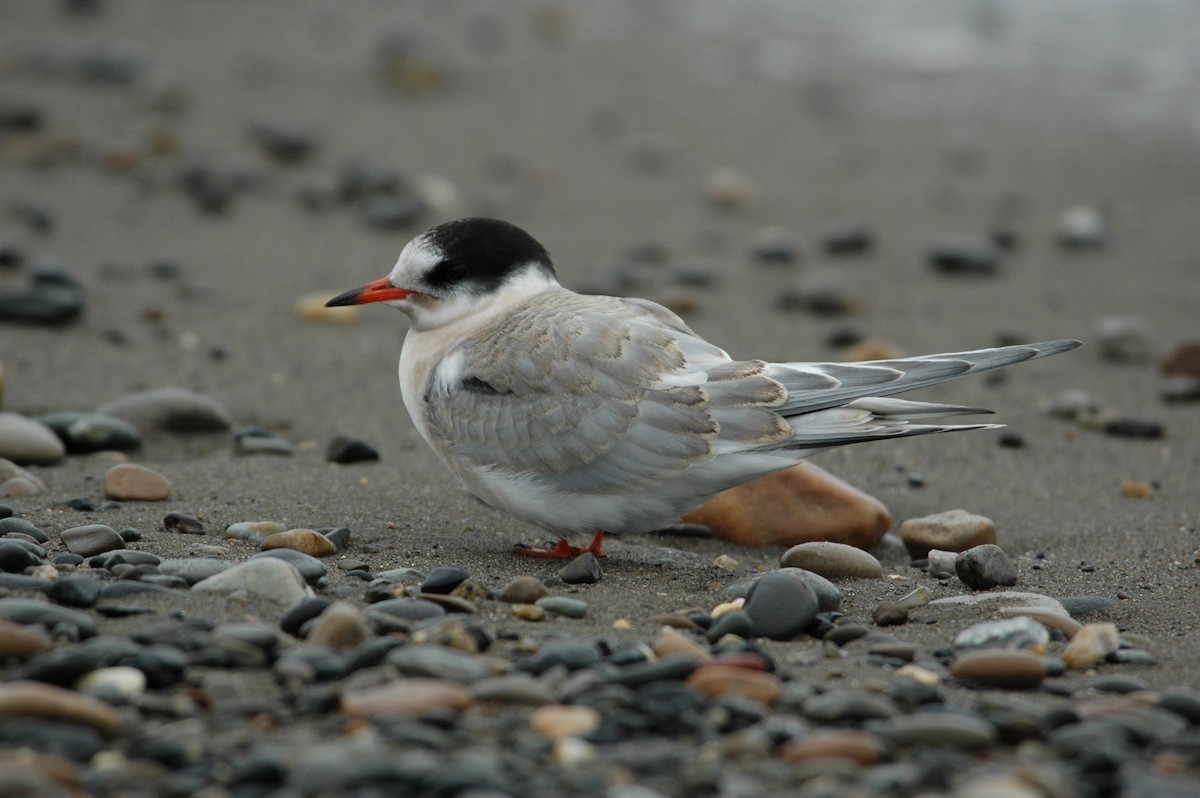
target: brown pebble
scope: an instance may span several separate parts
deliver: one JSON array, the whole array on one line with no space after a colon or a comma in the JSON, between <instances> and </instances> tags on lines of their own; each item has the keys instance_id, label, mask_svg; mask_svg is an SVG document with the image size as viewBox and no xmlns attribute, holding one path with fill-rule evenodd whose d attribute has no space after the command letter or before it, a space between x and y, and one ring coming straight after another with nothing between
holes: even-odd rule
<instances>
[{"instance_id":1,"label":"brown pebble","mask_svg":"<svg viewBox=\"0 0 1200 798\"><path fill-rule=\"evenodd\" d=\"M1161 366L1164 373L1168 376L1200 376L1200 341L1185 341L1177 346L1173 351L1162 359Z\"/></svg>"},{"instance_id":2,"label":"brown pebble","mask_svg":"<svg viewBox=\"0 0 1200 798\"><path fill-rule=\"evenodd\" d=\"M531 576L523 576L515 577L504 589L499 596L500 601L513 604L533 604L539 599L549 594L548 590L541 580Z\"/></svg>"},{"instance_id":3,"label":"brown pebble","mask_svg":"<svg viewBox=\"0 0 1200 798\"><path fill-rule=\"evenodd\" d=\"M1114 623L1092 623L1084 626L1075 634L1062 654L1062 658L1069 669L1080 669L1088 667L1099 662L1120 648L1120 632Z\"/></svg>"},{"instance_id":4,"label":"brown pebble","mask_svg":"<svg viewBox=\"0 0 1200 798\"><path fill-rule=\"evenodd\" d=\"M491 598L491 593L486 587L471 579L466 579L453 589L449 595L453 597L471 601L485 600Z\"/></svg>"},{"instance_id":5,"label":"brown pebble","mask_svg":"<svg viewBox=\"0 0 1200 798\"><path fill-rule=\"evenodd\" d=\"M1133 480L1123 480L1121 484L1121 491L1123 496L1130 498L1144 499L1150 498L1155 494L1152 486L1147 483Z\"/></svg>"},{"instance_id":6,"label":"brown pebble","mask_svg":"<svg viewBox=\"0 0 1200 798\"><path fill-rule=\"evenodd\" d=\"M269 535L262 543L260 549L264 551L283 548L297 550L314 557L324 557L338 552L335 544L323 535L311 529L294 529Z\"/></svg>"},{"instance_id":7,"label":"brown pebble","mask_svg":"<svg viewBox=\"0 0 1200 798\"><path fill-rule=\"evenodd\" d=\"M960 653L955 658L950 671L954 678L982 684L1013 689L1028 689L1038 687L1046 677L1045 663L1041 657L1028 651L1013 649L980 649Z\"/></svg>"},{"instance_id":8,"label":"brown pebble","mask_svg":"<svg viewBox=\"0 0 1200 798\"><path fill-rule=\"evenodd\" d=\"M392 682L376 687L350 691L343 694L341 701L341 711L349 715L371 717L399 715L404 716L419 716L442 710L460 711L470 703L470 693L464 685L458 683L429 678L413 677Z\"/></svg>"},{"instance_id":9,"label":"brown pebble","mask_svg":"<svg viewBox=\"0 0 1200 798\"><path fill-rule=\"evenodd\" d=\"M0 620L0 659L14 658L19 659L25 659L53 647L53 642L48 634L36 627L28 627L6 620Z\"/></svg>"},{"instance_id":10,"label":"brown pebble","mask_svg":"<svg viewBox=\"0 0 1200 798\"><path fill-rule=\"evenodd\" d=\"M918 559L927 557L930 550L961 552L976 546L996 542L995 526L991 519L958 508L931 515L907 520L901 524L900 535L911 557Z\"/></svg>"},{"instance_id":11,"label":"brown pebble","mask_svg":"<svg viewBox=\"0 0 1200 798\"><path fill-rule=\"evenodd\" d=\"M880 603L876 608L873 615L874 623L878 626L884 626L901 625L908 622L909 614L908 609L894 602L886 601Z\"/></svg>"},{"instance_id":12,"label":"brown pebble","mask_svg":"<svg viewBox=\"0 0 1200 798\"><path fill-rule=\"evenodd\" d=\"M148 468L136 464L126 463L113 466L107 472L105 476L104 492L106 497L118 501L163 501L168 498L170 491L170 482L160 474Z\"/></svg>"},{"instance_id":13,"label":"brown pebble","mask_svg":"<svg viewBox=\"0 0 1200 798\"><path fill-rule=\"evenodd\" d=\"M117 711L107 703L74 691L34 681L16 681L0 685L0 718L15 716L36 717L93 727L106 736L111 736L116 733L120 725L120 717Z\"/></svg>"},{"instance_id":14,"label":"brown pebble","mask_svg":"<svg viewBox=\"0 0 1200 798\"><path fill-rule=\"evenodd\" d=\"M327 647L336 651L350 651L370 637L370 632L362 620L358 609L348 602L338 601L327 607L318 617L307 639L308 643Z\"/></svg>"},{"instance_id":15,"label":"brown pebble","mask_svg":"<svg viewBox=\"0 0 1200 798\"><path fill-rule=\"evenodd\" d=\"M712 664L698 669L688 676L686 683L691 687L712 698L727 694L731 694L755 700L767 706L772 706L777 700L781 691L781 682L774 674L725 665Z\"/></svg>"},{"instance_id":16,"label":"brown pebble","mask_svg":"<svg viewBox=\"0 0 1200 798\"><path fill-rule=\"evenodd\" d=\"M599 727L601 720L600 713L591 707L578 705L549 704L538 708L531 713L530 725L541 735L550 739L582 736L590 733Z\"/></svg>"},{"instance_id":17,"label":"brown pebble","mask_svg":"<svg viewBox=\"0 0 1200 798\"><path fill-rule=\"evenodd\" d=\"M664 628L657 635L651 645L652 649L657 656L661 657L673 654L684 653L689 654L701 661L707 661L712 659L712 654L705 648L687 636L670 628Z\"/></svg>"},{"instance_id":18,"label":"brown pebble","mask_svg":"<svg viewBox=\"0 0 1200 798\"><path fill-rule=\"evenodd\" d=\"M787 762L797 763L817 759L837 758L850 760L864 766L869 766L879 761L885 752L885 745L879 737L868 732L852 730L813 733L785 743L779 750L779 756Z\"/></svg>"},{"instance_id":19,"label":"brown pebble","mask_svg":"<svg viewBox=\"0 0 1200 798\"><path fill-rule=\"evenodd\" d=\"M867 549L879 541L891 526L891 515L878 500L809 463L804 463L723 492L696 510L684 516L682 522L708 526L717 538L741 545L770 546L789 546L810 541L832 541Z\"/></svg>"},{"instance_id":20,"label":"brown pebble","mask_svg":"<svg viewBox=\"0 0 1200 798\"><path fill-rule=\"evenodd\" d=\"M511 605L511 614L515 617L523 620L536 622L544 620L546 616L546 611L542 607L535 604L515 603Z\"/></svg>"}]
</instances>

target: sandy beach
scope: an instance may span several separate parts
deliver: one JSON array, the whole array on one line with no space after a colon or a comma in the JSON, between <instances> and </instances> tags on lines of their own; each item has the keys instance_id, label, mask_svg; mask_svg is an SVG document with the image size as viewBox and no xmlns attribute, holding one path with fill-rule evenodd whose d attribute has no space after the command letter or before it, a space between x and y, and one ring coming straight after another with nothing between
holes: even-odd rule
<instances>
[{"instance_id":1,"label":"sandy beach","mask_svg":"<svg viewBox=\"0 0 1200 798\"><path fill-rule=\"evenodd\" d=\"M1199 685L1200 419L1195 401L1164 403L1159 358L1196 335L1199 187L1196 121L1183 110L1198 92L1147 67L1143 38L1177 53L1189 36L1155 3L1126 43L1108 35L1120 8L1098 8L1079 29L1024 5L989 4L994 17L940 6L929 14L756 4L739 12L709 4L416 4L39 2L0 1L0 110L28 104L41 114L37 129L0 138L0 239L23 254L21 267L0 270L0 290L21 286L36 263L58 263L85 286L83 317L71 326L0 325L4 410L25 414L88 410L144 389L173 386L204 393L227 407L237 430L255 424L295 445L292 456L236 456L229 435L150 435L132 458L171 480L169 500L80 513L60 506L76 496L100 497L109 459L92 454L32 468L48 492L4 501L51 535L86 522L143 531L138 547L164 558L194 556L197 538L163 531L164 513L189 508L236 561L258 549L219 536L233 522L271 520L293 528L350 527L349 556L377 571L457 565L497 592L518 575L553 577L561 565L513 557L513 543L546 543L547 534L478 503L447 475L407 419L395 379L404 317L370 306L351 324L303 319L296 305L306 295L335 294L386 274L410 237L437 222L472 214L504 217L545 243L565 286L603 287L672 304L698 332L740 358L842 360L838 335L883 340L907 355L962 350L1013 340L1083 339L1083 349L912 396L990 408L1026 445L1002 448L994 430L864 445L822 455L817 464L883 501L896 522L959 507L994 519L999 543L1019 565L1017 589L1057 597L1100 596L1117 601L1081 620L1114 623L1154 653L1155 666L1103 664L1101 673L1137 675L1153 690ZM735 547L717 540L655 535L609 539L600 583L569 589L588 604L587 618L527 624L488 603L487 622L512 635L652 638L654 614L713 605L721 586L777 566L782 549ZM814 684L867 689L885 679L878 667L828 655L819 640L760 641L778 665ZM844 613L869 620L875 606L925 584L939 597L970 593L962 583L933 581L894 551L881 557L888 579L840 581ZM348 164L401 175L425 204L399 223L337 197ZM989 236L999 230L1016 240L987 275L949 275L930 268L927 251L947 235ZM1048 415L1046 406L1069 389L1089 392L1113 417L1160 422L1165 434L1152 440L1121 437ZM983 607L926 607L895 635L931 652L992 613ZM137 601L216 621L278 621L284 608L190 593ZM854 311L834 316L780 308L779 297L798 281L823 273ZM1105 317L1132 317L1146 353L1114 363L1096 341ZM1062 248L1060 214L1083 205L1104 219L1105 239L1092 248ZM324 460L325 443L337 433L355 434L379 450L379 462L339 466ZM191 166L232 184L221 212L207 212L180 176ZM850 222L869 232L869 252L837 258L821 250L822 236ZM753 249L772 226L795 246L795 263L762 264ZM330 566L327 588L360 604L361 582ZM1093 672L1073 671L1053 681L1070 696L1085 698ZM104 629L125 635L144 618L104 619ZM1123 496L1123 480L1152 485L1150 499ZM1014 705L1037 706L1043 693L1010 693ZM262 146L292 136L301 155ZM948 681L942 691L971 702L972 690ZM703 271L709 286L680 282L685 270ZM724 553L738 562L732 571L712 565Z\"/></svg>"}]
</instances>

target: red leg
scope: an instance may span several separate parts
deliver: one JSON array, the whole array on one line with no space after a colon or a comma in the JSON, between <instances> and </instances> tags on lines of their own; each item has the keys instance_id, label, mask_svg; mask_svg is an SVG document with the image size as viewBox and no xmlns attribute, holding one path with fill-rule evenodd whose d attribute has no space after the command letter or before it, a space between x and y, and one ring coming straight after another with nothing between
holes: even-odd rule
<instances>
[{"instance_id":1,"label":"red leg","mask_svg":"<svg viewBox=\"0 0 1200 798\"><path fill-rule=\"evenodd\" d=\"M589 552L601 558L604 530L597 530L590 544L585 547L578 547L570 544L564 539L560 539L552 548L540 548L520 546L514 546L513 551L517 555L551 559L569 559Z\"/></svg>"}]
</instances>

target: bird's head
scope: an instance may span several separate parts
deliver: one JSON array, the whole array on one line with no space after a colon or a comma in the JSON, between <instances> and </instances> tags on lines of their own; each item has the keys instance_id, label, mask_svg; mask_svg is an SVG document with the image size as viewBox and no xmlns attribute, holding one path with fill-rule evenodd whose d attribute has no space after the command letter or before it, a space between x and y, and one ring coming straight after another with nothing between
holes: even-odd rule
<instances>
[{"instance_id":1,"label":"bird's head","mask_svg":"<svg viewBox=\"0 0 1200 798\"><path fill-rule=\"evenodd\" d=\"M415 237L403 249L395 266L388 276L334 297L325 304L329 307L381 302L405 312L418 330L436 328L470 314L501 296L512 292L529 293L557 284L550 258L544 247L525 231L507 222L487 218L473 217L441 224Z\"/></svg>"}]
</instances>

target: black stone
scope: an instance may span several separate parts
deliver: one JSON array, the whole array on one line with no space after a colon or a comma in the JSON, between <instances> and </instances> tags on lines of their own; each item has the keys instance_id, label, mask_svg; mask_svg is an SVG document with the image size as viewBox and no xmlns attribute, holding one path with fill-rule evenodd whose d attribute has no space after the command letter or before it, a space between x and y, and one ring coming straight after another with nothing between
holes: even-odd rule
<instances>
[{"instance_id":1,"label":"black stone","mask_svg":"<svg viewBox=\"0 0 1200 798\"><path fill-rule=\"evenodd\" d=\"M469 577L468 572L455 566L441 566L433 568L420 586L421 593L449 594L464 581Z\"/></svg>"},{"instance_id":2,"label":"black stone","mask_svg":"<svg viewBox=\"0 0 1200 798\"><path fill-rule=\"evenodd\" d=\"M984 590L998 586L1011 586L1017 583L1017 572L1014 563L1002 549L994 544L984 544L964 551L957 556L955 565L958 578L965 584L975 590Z\"/></svg>"},{"instance_id":3,"label":"black stone","mask_svg":"<svg viewBox=\"0 0 1200 798\"><path fill-rule=\"evenodd\" d=\"M11 518L14 514L13 508L8 505L0 503L0 520Z\"/></svg>"},{"instance_id":4,"label":"black stone","mask_svg":"<svg viewBox=\"0 0 1200 798\"><path fill-rule=\"evenodd\" d=\"M95 606L101 594L102 586L99 581L89 576L75 574L58 579L44 592L53 601L59 604L75 607L88 608Z\"/></svg>"},{"instance_id":5,"label":"black stone","mask_svg":"<svg viewBox=\"0 0 1200 798\"><path fill-rule=\"evenodd\" d=\"M530 672L537 675L557 665L562 665L570 670L576 670L588 667L600 661L602 655L600 650L595 644L581 641L567 641L565 642L551 642L541 647L533 656L517 661L515 666L518 670Z\"/></svg>"},{"instance_id":6,"label":"black stone","mask_svg":"<svg viewBox=\"0 0 1200 798\"><path fill-rule=\"evenodd\" d=\"M8 540L0 540L0 570L12 574L22 574L27 567L32 567L40 564L40 560L33 553L16 541Z\"/></svg>"},{"instance_id":7,"label":"black stone","mask_svg":"<svg viewBox=\"0 0 1200 798\"><path fill-rule=\"evenodd\" d=\"M1161 422L1149 419L1129 418L1121 418L1108 421L1103 428L1105 433L1117 437L1140 439L1158 439L1164 437L1165 429Z\"/></svg>"},{"instance_id":8,"label":"black stone","mask_svg":"<svg viewBox=\"0 0 1200 798\"><path fill-rule=\"evenodd\" d=\"M61 624L76 629L80 638L87 638L96 635L97 631L95 623L89 615L72 609L63 608L45 601L14 597L0 598L0 618L24 625L39 624L51 629Z\"/></svg>"},{"instance_id":9,"label":"black stone","mask_svg":"<svg viewBox=\"0 0 1200 798\"><path fill-rule=\"evenodd\" d=\"M79 763L90 762L104 747L104 741L97 729L63 722L16 717L0 720L0 747L9 751L25 748L51 754L57 754Z\"/></svg>"},{"instance_id":10,"label":"black stone","mask_svg":"<svg viewBox=\"0 0 1200 798\"><path fill-rule=\"evenodd\" d=\"M319 596L305 599L288 610L280 620L280 628L286 633L295 637L299 637L301 628L309 621L313 620L322 613L333 603L331 599Z\"/></svg>"},{"instance_id":11,"label":"black stone","mask_svg":"<svg viewBox=\"0 0 1200 798\"><path fill-rule=\"evenodd\" d=\"M346 435L338 434L331 439L326 449L325 456L327 461L343 464L378 461L380 457L379 451L361 439Z\"/></svg>"},{"instance_id":12,"label":"black stone","mask_svg":"<svg viewBox=\"0 0 1200 798\"><path fill-rule=\"evenodd\" d=\"M823 252L832 256L846 256L866 254L874 247L874 237L870 229L864 224L856 222L847 222L832 227L823 233L820 238L820 246Z\"/></svg>"},{"instance_id":13,"label":"black stone","mask_svg":"<svg viewBox=\"0 0 1200 798\"><path fill-rule=\"evenodd\" d=\"M0 535L4 535L10 532L16 532L33 538L40 543L45 543L49 541L49 536L42 530L27 520L22 518L10 517L0 518Z\"/></svg>"},{"instance_id":14,"label":"black stone","mask_svg":"<svg viewBox=\"0 0 1200 798\"><path fill-rule=\"evenodd\" d=\"M989 276L995 274L999 267L1002 252L996 243L987 237L958 235L943 237L931 245L928 252L928 260L933 269L943 274L954 275Z\"/></svg>"},{"instance_id":15,"label":"black stone","mask_svg":"<svg viewBox=\"0 0 1200 798\"><path fill-rule=\"evenodd\" d=\"M199 535L204 533L203 523L197 518L194 512L186 510L169 511L163 518L163 526L166 531Z\"/></svg>"},{"instance_id":16,"label":"black stone","mask_svg":"<svg viewBox=\"0 0 1200 798\"><path fill-rule=\"evenodd\" d=\"M746 639L754 634L754 622L746 612L741 610L733 610L722 615L716 619L706 633L706 637L710 643L714 643L727 634L733 634Z\"/></svg>"},{"instance_id":17,"label":"black stone","mask_svg":"<svg viewBox=\"0 0 1200 798\"><path fill-rule=\"evenodd\" d=\"M44 326L61 326L74 322L81 316L84 306L83 290L75 278L65 271L55 267L44 266L38 269L33 275L29 287L0 292L0 321L5 321Z\"/></svg>"}]
</instances>

